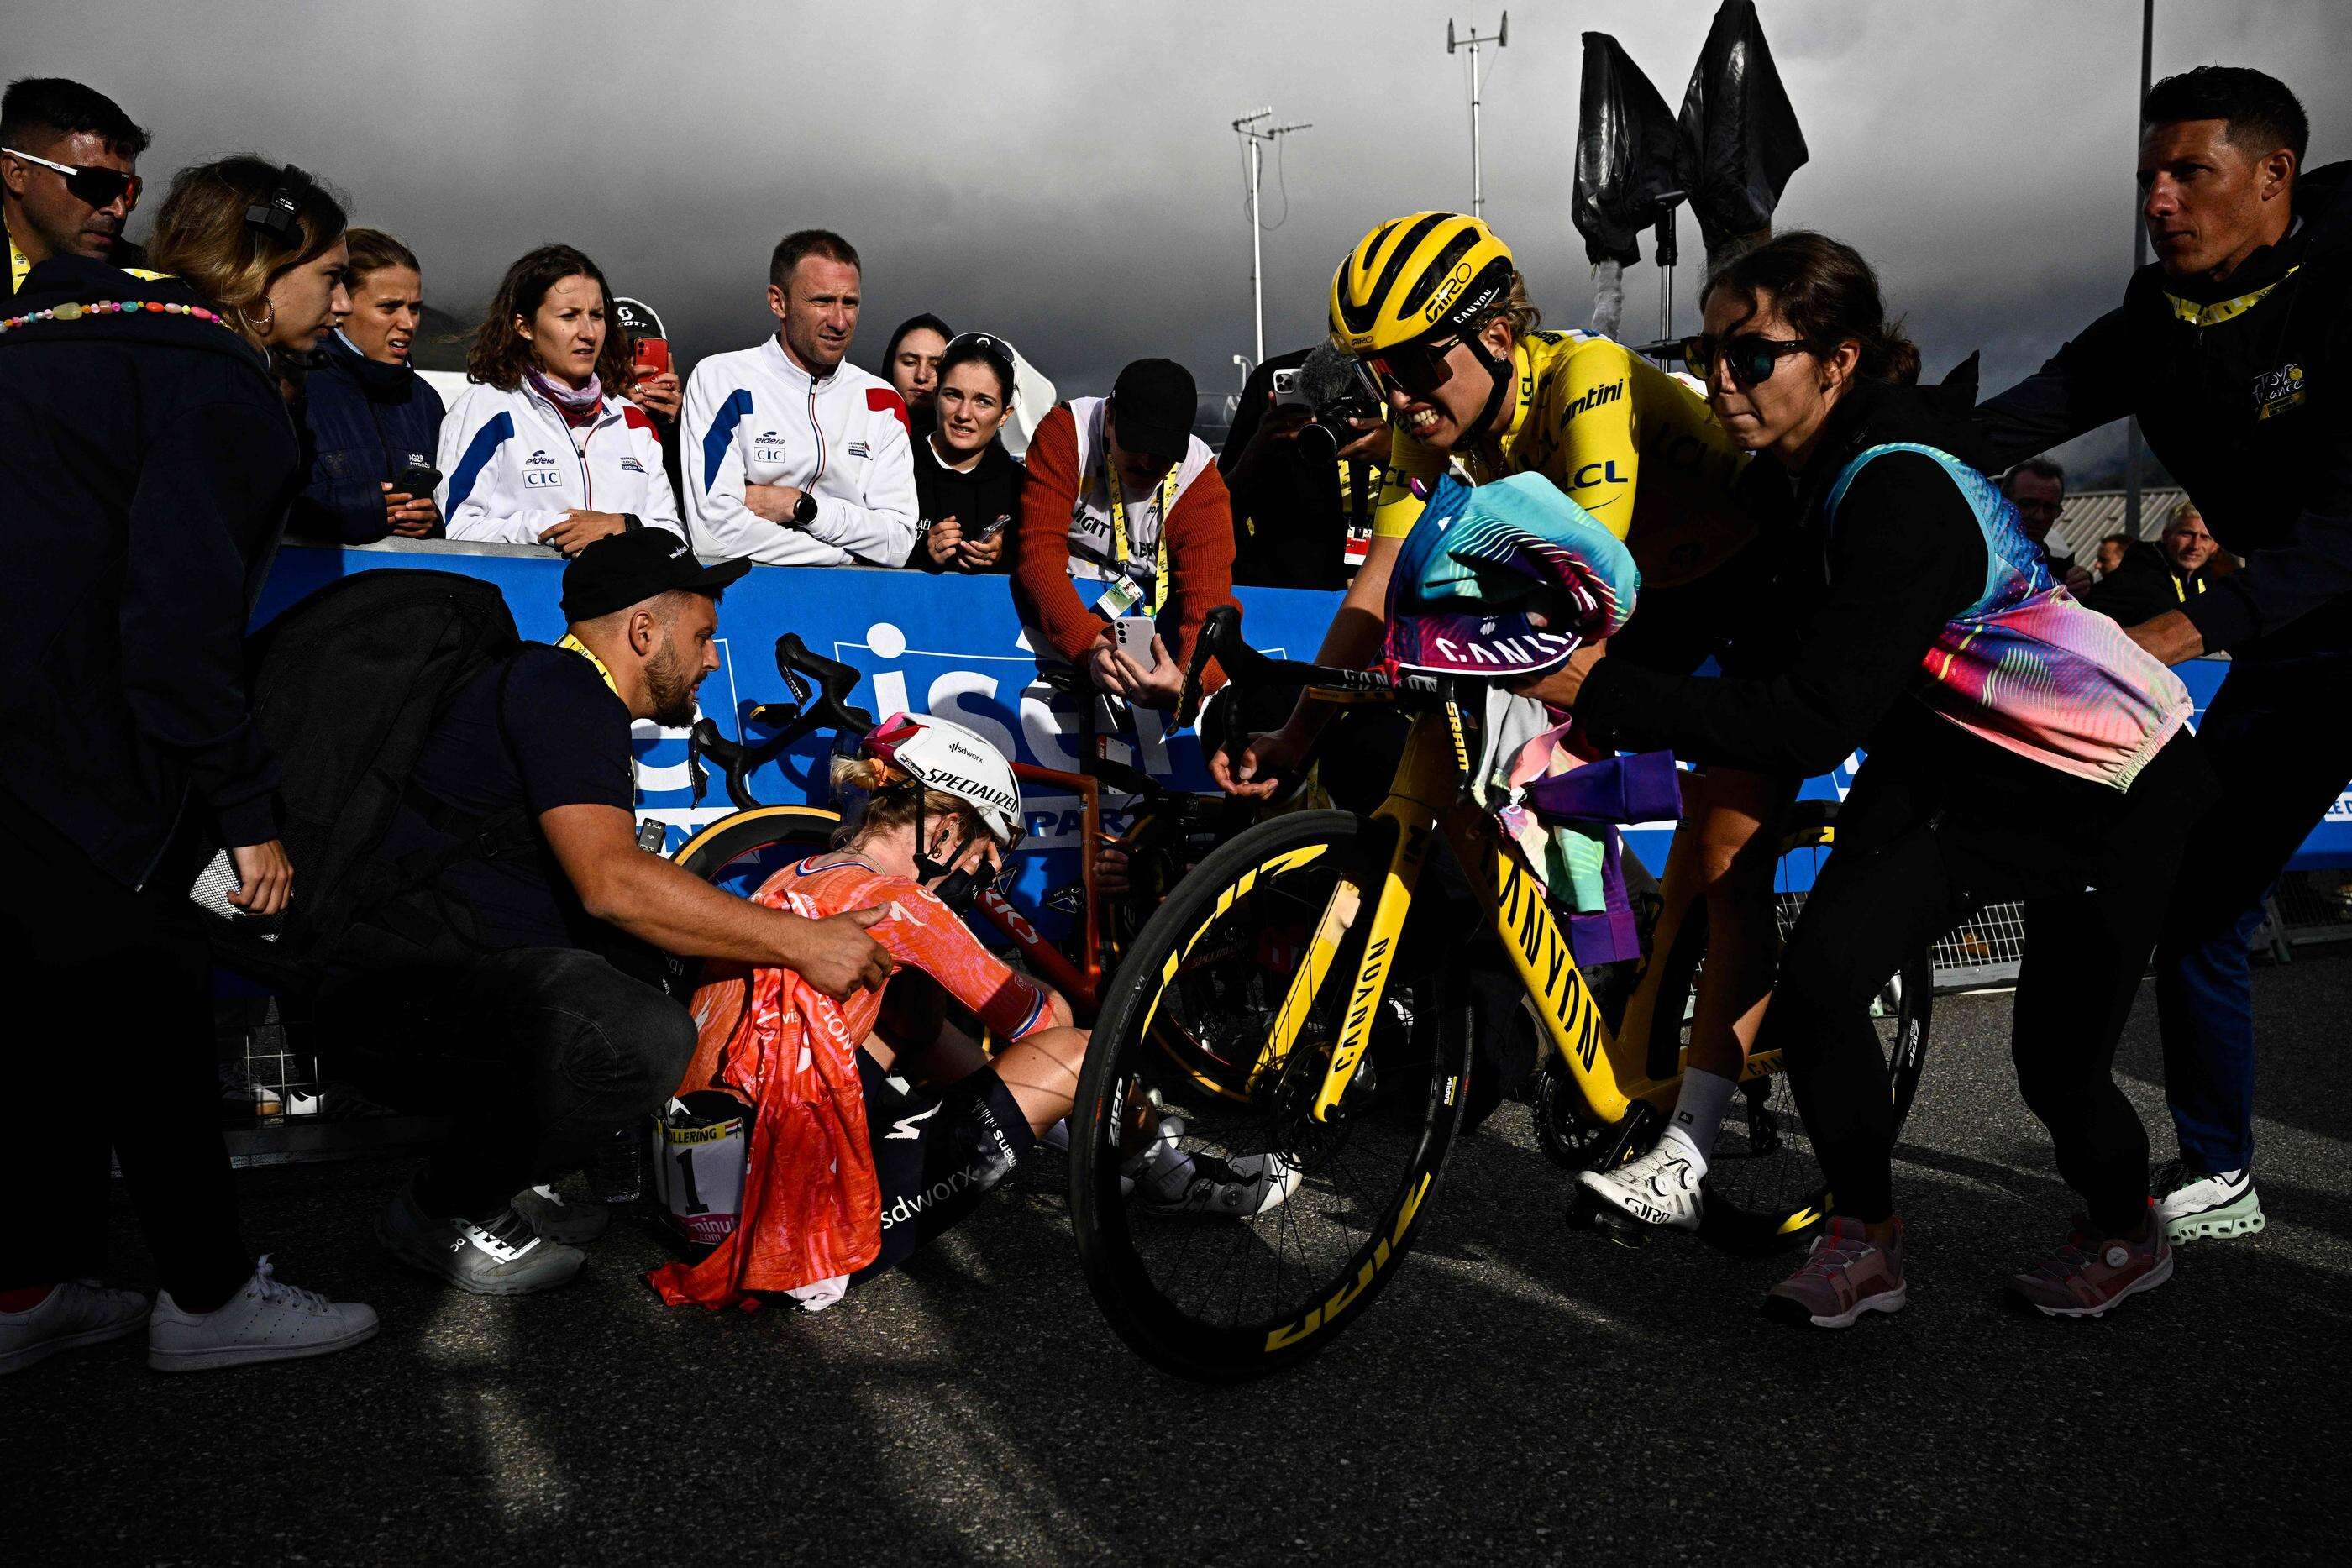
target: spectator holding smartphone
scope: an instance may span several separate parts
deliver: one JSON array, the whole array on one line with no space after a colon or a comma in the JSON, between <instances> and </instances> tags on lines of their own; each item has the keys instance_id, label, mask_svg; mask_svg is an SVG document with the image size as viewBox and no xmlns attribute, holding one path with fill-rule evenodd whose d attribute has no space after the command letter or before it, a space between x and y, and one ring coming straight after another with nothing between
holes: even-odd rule
<instances>
[{"instance_id":1,"label":"spectator holding smartphone","mask_svg":"<svg viewBox=\"0 0 2352 1568\"><path fill-rule=\"evenodd\" d=\"M311 352L347 307L342 206L299 170L243 156L182 170L157 217L152 265L170 277L135 276L84 255L53 255L30 268L0 335L0 508L12 542L10 570L0 574L0 989L72 1012L71 1049L103 1078L103 1114L69 1113L43 1086L55 1063L43 1030L11 1030L0 1159L0 1375L65 1350L144 1333L152 1368L199 1370L318 1354L359 1343L377 1330L373 1312L286 1286L246 1248L217 1116L209 955L176 869L200 836L226 847L239 886L228 902L252 917L279 914L296 885L274 817L276 769L254 727L243 679L245 628L303 469L272 360ZM110 1143L154 1258L158 1299L102 1287Z\"/></svg>"},{"instance_id":2,"label":"spectator holding smartphone","mask_svg":"<svg viewBox=\"0 0 2352 1568\"><path fill-rule=\"evenodd\" d=\"M1171 360L1133 361L1120 371L1109 398L1075 398L1045 416L1029 450L1013 551L1014 601L1042 657L1058 657L1086 671L1099 689L1141 706L1173 710L1181 695L1184 664L1210 609L1233 602L1234 532L1227 493L1209 447L1191 432L1197 399L1192 373ZM1118 623L1149 618L1158 628L1147 640L1120 632ZM1074 579L1073 568L1086 570L1094 581Z\"/></svg>"},{"instance_id":3,"label":"spectator holding smartphone","mask_svg":"<svg viewBox=\"0 0 2352 1568\"><path fill-rule=\"evenodd\" d=\"M640 406L608 389L630 384L634 379L624 339L608 319L609 287L593 261L570 246L551 245L526 254L509 268L475 338L467 367L473 382L443 424L438 457L445 475L438 498L449 538L545 544L571 558L597 539L650 526L686 537L653 421Z\"/></svg>"},{"instance_id":4,"label":"spectator holding smartphone","mask_svg":"<svg viewBox=\"0 0 2352 1568\"><path fill-rule=\"evenodd\" d=\"M312 536L357 545L392 535L422 538L436 532L441 520L433 496L441 476L434 465L445 412L439 395L409 364L410 350L422 321L424 297L420 264L411 249L380 229L353 228L347 235L351 310L322 347L320 361L303 381L303 412L310 476L295 514L295 526Z\"/></svg>"},{"instance_id":5,"label":"spectator holding smartphone","mask_svg":"<svg viewBox=\"0 0 2352 1568\"><path fill-rule=\"evenodd\" d=\"M1000 572L1004 570L1005 532L1017 515L1024 468L1008 455L999 438L1014 400L1015 361L1010 344L987 333L965 333L948 343L939 362L934 428L913 442L915 482L919 504L918 540L909 563L934 572Z\"/></svg>"}]
</instances>

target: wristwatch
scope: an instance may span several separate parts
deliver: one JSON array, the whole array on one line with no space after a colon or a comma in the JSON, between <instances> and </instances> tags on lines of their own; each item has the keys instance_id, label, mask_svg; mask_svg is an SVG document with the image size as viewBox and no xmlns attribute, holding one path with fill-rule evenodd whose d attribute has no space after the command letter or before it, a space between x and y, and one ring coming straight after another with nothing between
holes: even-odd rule
<instances>
[{"instance_id":1,"label":"wristwatch","mask_svg":"<svg viewBox=\"0 0 2352 1568\"><path fill-rule=\"evenodd\" d=\"M818 503L814 496L803 491L795 504L791 517L794 526L805 528L816 520L818 514Z\"/></svg>"}]
</instances>

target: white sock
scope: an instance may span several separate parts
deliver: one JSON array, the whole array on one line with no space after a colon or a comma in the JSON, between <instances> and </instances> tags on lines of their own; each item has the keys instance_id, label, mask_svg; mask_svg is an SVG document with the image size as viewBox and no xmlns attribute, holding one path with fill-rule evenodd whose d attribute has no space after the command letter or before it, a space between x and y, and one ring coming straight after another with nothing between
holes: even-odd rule
<instances>
[{"instance_id":1,"label":"white sock","mask_svg":"<svg viewBox=\"0 0 2352 1568\"><path fill-rule=\"evenodd\" d=\"M1704 1175L1711 1162L1723 1120L1738 1088L1736 1081L1704 1070L1689 1069L1684 1074L1675 1107L1664 1137L1673 1138L1687 1147L1700 1175Z\"/></svg>"}]
</instances>

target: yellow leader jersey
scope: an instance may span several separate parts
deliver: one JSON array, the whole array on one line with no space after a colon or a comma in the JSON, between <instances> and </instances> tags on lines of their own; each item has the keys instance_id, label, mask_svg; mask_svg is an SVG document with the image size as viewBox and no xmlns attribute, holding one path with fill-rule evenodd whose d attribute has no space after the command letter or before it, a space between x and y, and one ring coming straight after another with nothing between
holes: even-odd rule
<instances>
[{"instance_id":1,"label":"yellow leader jersey","mask_svg":"<svg viewBox=\"0 0 2352 1568\"><path fill-rule=\"evenodd\" d=\"M1458 455L1475 485L1528 471L1541 474L1628 546L1646 587L1670 587L1702 577L1735 554L1758 530L1731 491L1748 455L1731 444L1699 392L1608 338L1575 330L1535 332L1512 350L1517 381L1516 410L1494 463L1487 460L1496 443ZM1419 518L1424 503L1409 487L1415 479L1428 486L1446 471L1449 458L1398 428L1393 438L1389 474L1374 519L1375 538L1403 538Z\"/></svg>"}]
</instances>

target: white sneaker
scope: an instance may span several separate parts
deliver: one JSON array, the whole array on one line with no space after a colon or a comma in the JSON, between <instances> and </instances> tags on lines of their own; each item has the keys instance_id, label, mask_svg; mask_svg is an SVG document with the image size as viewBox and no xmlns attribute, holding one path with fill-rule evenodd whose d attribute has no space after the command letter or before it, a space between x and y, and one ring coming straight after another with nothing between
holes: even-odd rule
<instances>
[{"instance_id":1,"label":"white sneaker","mask_svg":"<svg viewBox=\"0 0 2352 1568\"><path fill-rule=\"evenodd\" d=\"M1676 1139L1663 1137L1647 1154L1611 1172L1581 1171L1578 1183L1599 1201L1644 1224L1696 1231L1699 1227L1703 1206L1699 1169Z\"/></svg>"},{"instance_id":2,"label":"white sneaker","mask_svg":"<svg viewBox=\"0 0 2352 1568\"><path fill-rule=\"evenodd\" d=\"M21 1312L0 1312L0 1375L21 1370L61 1350L109 1342L135 1333L147 1320L150 1309L147 1298L138 1292L103 1288L95 1281L68 1281L57 1284L41 1302Z\"/></svg>"},{"instance_id":3,"label":"white sneaker","mask_svg":"<svg viewBox=\"0 0 2352 1568\"><path fill-rule=\"evenodd\" d=\"M2262 1211L2250 1168L2213 1175L2194 1172L2178 1159L2159 1168L2153 1183L2158 1219L2164 1225L2168 1239L2176 1244L2198 1239L2252 1235L2265 1228L2266 1219Z\"/></svg>"},{"instance_id":4,"label":"white sneaker","mask_svg":"<svg viewBox=\"0 0 2352 1568\"><path fill-rule=\"evenodd\" d=\"M345 1349L373 1337L380 1328L375 1312L366 1305L329 1301L319 1293L286 1285L276 1279L267 1254L244 1289L216 1312L192 1314L177 1307L168 1291L159 1293L150 1317L148 1364L158 1371L194 1371L313 1356Z\"/></svg>"},{"instance_id":5,"label":"white sneaker","mask_svg":"<svg viewBox=\"0 0 2352 1568\"><path fill-rule=\"evenodd\" d=\"M548 1241L576 1247L598 1239L608 1228L611 1207L586 1197L577 1202L566 1199L551 1186L545 1185L525 1189L513 1197L512 1205L530 1223L532 1229Z\"/></svg>"}]
</instances>

